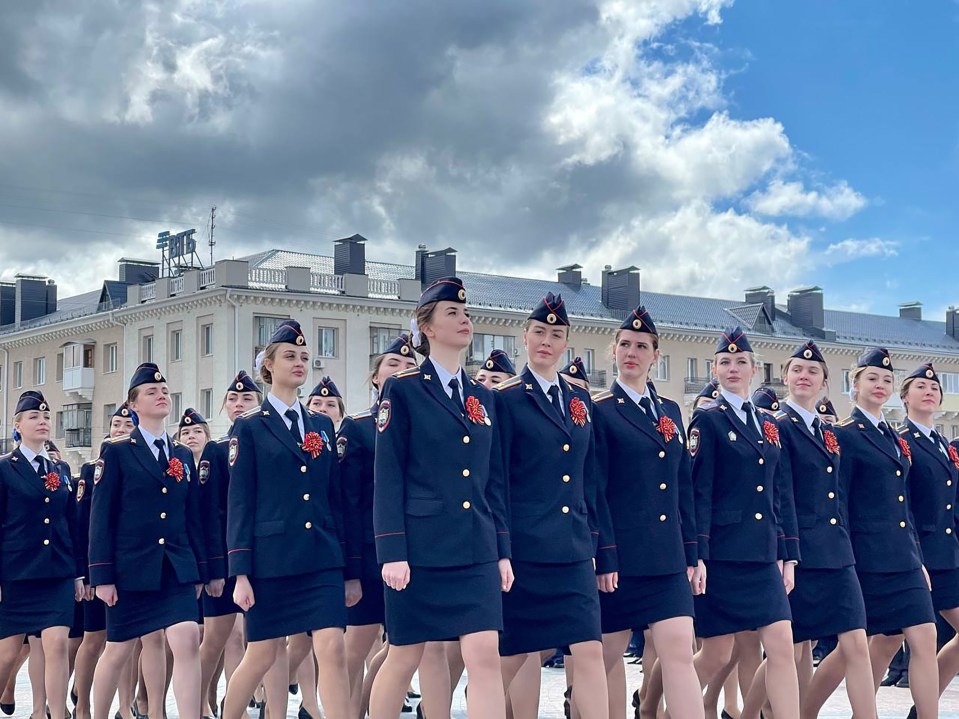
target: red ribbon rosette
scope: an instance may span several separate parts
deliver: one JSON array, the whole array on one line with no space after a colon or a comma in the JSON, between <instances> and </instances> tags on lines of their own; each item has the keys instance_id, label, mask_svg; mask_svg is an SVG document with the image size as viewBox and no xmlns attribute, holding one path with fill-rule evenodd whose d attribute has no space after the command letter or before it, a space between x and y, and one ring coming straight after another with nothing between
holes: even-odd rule
<instances>
[{"instance_id":1,"label":"red ribbon rosette","mask_svg":"<svg viewBox=\"0 0 959 719\"><path fill-rule=\"evenodd\" d=\"M911 453L911 449L908 443L905 439L900 437L899 440L900 449L905 456L907 460L911 461L912 458Z\"/></svg>"},{"instance_id":2,"label":"red ribbon rosette","mask_svg":"<svg viewBox=\"0 0 959 719\"><path fill-rule=\"evenodd\" d=\"M829 453L840 454L840 447L837 439L834 433L827 429L823 434L825 446Z\"/></svg>"},{"instance_id":3,"label":"red ribbon rosette","mask_svg":"<svg viewBox=\"0 0 959 719\"><path fill-rule=\"evenodd\" d=\"M323 450L324 448L324 442L321 436L317 433L312 431L307 433L301 446L304 451L310 454L312 459L316 459Z\"/></svg>"},{"instance_id":4,"label":"red ribbon rosette","mask_svg":"<svg viewBox=\"0 0 959 719\"><path fill-rule=\"evenodd\" d=\"M959 453L954 446L950 445L949 444L948 449L949 458L958 469L959 467Z\"/></svg>"},{"instance_id":5,"label":"red ribbon rosette","mask_svg":"<svg viewBox=\"0 0 959 719\"><path fill-rule=\"evenodd\" d=\"M571 400L569 407L570 416L572 420L576 425L581 427L585 426L588 414L587 409L583 401L576 397Z\"/></svg>"},{"instance_id":6,"label":"red ribbon rosette","mask_svg":"<svg viewBox=\"0 0 959 719\"><path fill-rule=\"evenodd\" d=\"M169 460L169 464L165 474L174 478L178 482L182 481L185 472L182 462L178 458L174 457Z\"/></svg>"},{"instance_id":7,"label":"red ribbon rosette","mask_svg":"<svg viewBox=\"0 0 959 719\"><path fill-rule=\"evenodd\" d=\"M467 418L474 423L484 423L485 415L484 408L476 396L468 396L466 399L465 406Z\"/></svg>"},{"instance_id":8,"label":"red ribbon rosette","mask_svg":"<svg viewBox=\"0 0 959 719\"><path fill-rule=\"evenodd\" d=\"M659 420L657 426L657 430L663 437L665 442L669 442L676 436L677 430L676 425L672 419L665 415L662 415Z\"/></svg>"},{"instance_id":9,"label":"red ribbon rosette","mask_svg":"<svg viewBox=\"0 0 959 719\"><path fill-rule=\"evenodd\" d=\"M61 479L58 473L51 471L44 476L44 486L48 491L52 492L57 490L61 484Z\"/></svg>"},{"instance_id":10,"label":"red ribbon rosette","mask_svg":"<svg viewBox=\"0 0 959 719\"><path fill-rule=\"evenodd\" d=\"M768 442L778 445L779 443L779 431L777 426L773 423L765 420L763 426L764 436Z\"/></svg>"}]
</instances>

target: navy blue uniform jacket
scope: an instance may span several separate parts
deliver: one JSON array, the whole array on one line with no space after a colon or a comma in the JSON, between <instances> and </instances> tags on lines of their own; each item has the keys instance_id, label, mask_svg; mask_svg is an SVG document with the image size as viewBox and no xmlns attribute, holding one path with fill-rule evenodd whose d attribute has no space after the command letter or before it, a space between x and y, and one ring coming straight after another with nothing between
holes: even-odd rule
<instances>
[{"instance_id":1,"label":"navy blue uniform jacket","mask_svg":"<svg viewBox=\"0 0 959 719\"><path fill-rule=\"evenodd\" d=\"M315 458L296 443L285 423L267 399L260 407L246 413L237 419L229 447L230 478L228 496L227 538L230 575L263 578L286 577L344 567L344 521L358 521L353 513L344 514L333 424L329 417L310 412L301 406L304 428L304 441L312 431L321 437L323 447ZM345 571L345 579L358 578L360 573Z\"/></svg>"},{"instance_id":2,"label":"navy blue uniform jacket","mask_svg":"<svg viewBox=\"0 0 959 719\"><path fill-rule=\"evenodd\" d=\"M505 488L500 477L491 474L490 465L499 424L491 392L459 371L465 406L474 408L474 420L463 416L444 390L431 362L393 375L385 382L378 412L374 467L374 530L378 563L406 561L412 566L459 567L490 562L510 557L510 539L506 519Z\"/></svg>"},{"instance_id":3,"label":"navy blue uniform jacket","mask_svg":"<svg viewBox=\"0 0 959 719\"><path fill-rule=\"evenodd\" d=\"M20 450L16 450L0 458L0 581L64 578L78 578L84 575L82 554L78 550L79 536L77 527L75 503L69 469L64 463L56 464L53 469L60 477L60 484L53 492L45 488L44 481Z\"/></svg>"},{"instance_id":4,"label":"navy blue uniform jacket","mask_svg":"<svg viewBox=\"0 0 959 719\"><path fill-rule=\"evenodd\" d=\"M90 520L89 575L92 586L115 584L119 590L150 591L160 589L164 558L171 563L180 584L206 582L206 548L203 541L196 469L192 453L187 447L174 442L170 459L177 458L183 464L184 475L180 481L163 472L139 430L135 428L130 435L104 441L100 457L94 465L94 484Z\"/></svg>"},{"instance_id":5,"label":"navy blue uniform jacket","mask_svg":"<svg viewBox=\"0 0 959 719\"><path fill-rule=\"evenodd\" d=\"M908 499L907 480L911 463L905 451L896 452L892 445L862 412L857 406L848 418L837 425L836 430L842 452L841 473L842 488L848 495L849 526L858 571L884 573L901 572L919 568L921 564L921 552ZM912 443L900 438L911 449Z\"/></svg>"},{"instance_id":6,"label":"navy blue uniform jacket","mask_svg":"<svg viewBox=\"0 0 959 719\"><path fill-rule=\"evenodd\" d=\"M586 391L570 385L559 376L565 417L560 418L527 366L521 374L494 388L497 415L500 425L499 452L495 453L493 474L497 482L507 486L513 557L519 560L543 563L571 563L594 558L598 543L600 514L608 517L608 512L597 508L598 497L598 476L592 418L591 398ZM574 402L582 403L585 413L578 425L570 408Z\"/></svg>"},{"instance_id":7,"label":"navy blue uniform jacket","mask_svg":"<svg viewBox=\"0 0 959 719\"><path fill-rule=\"evenodd\" d=\"M780 471L781 445L769 438L776 426L774 418L759 414L760 425L764 430L759 440L749 439L746 428L724 398L721 397L692 417L688 447L693 458L692 469L700 559L748 562L772 562L778 560L800 560L800 555L792 488L783 484L786 480Z\"/></svg>"},{"instance_id":8,"label":"navy blue uniform jacket","mask_svg":"<svg viewBox=\"0 0 959 719\"><path fill-rule=\"evenodd\" d=\"M209 579L219 579L228 577L226 529L227 524L228 492L230 477L228 461L228 449L232 431L232 427L229 435L209 442L205 446L197 469L205 534L209 553L208 562Z\"/></svg>"},{"instance_id":9,"label":"navy blue uniform jacket","mask_svg":"<svg viewBox=\"0 0 959 719\"><path fill-rule=\"evenodd\" d=\"M779 427L782 450L780 460L785 486L792 486L794 497L803 567L813 569L836 569L856 564L847 527L848 518L844 494L840 489L840 467L842 456L834 428L826 424L821 424L824 440L831 437L828 442L822 442L810 432L801 416L789 405L783 403L782 410L775 415ZM833 447L833 438L836 446L831 451L826 445Z\"/></svg>"},{"instance_id":10,"label":"navy blue uniform jacket","mask_svg":"<svg viewBox=\"0 0 959 719\"><path fill-rule=\"evenodd\" d=\"M617 382L609 390L594 396L593 417L600 485L610 512L613 535L609 536L601 529L597 559L597 573L617 572L627 576L651 576L681 572L688 566L695 566L698 558L690 456L686 449L686 438L680 408L673 400L658 397L651 388L650 393L659 417L672 420L674 432L668 441L657 425L626 393Z\"/></svg>"},{"instance_id":11,"label":"navy blue uniform jacket","mask_svg":"<svg viewBox=\"0 0 959 719\"><path fill-rule=\"evenodd\" d=\"M957 539L956 504L959 470L955 461L940 451L932 441L908 419L900 429L900 435L909 442L912 449L912 464L908 476L908 496L920 543L924 565L930 570L945 570L959 567L959 543ZM959 454L952 455L959 461Z\"/></svg>"},{"instance_id":12,"label":"navy blue uniform jacket","mask_svg":"<svg viewBox=\"0 0 959 719\"><path fill-rule=\"evenodd\" d=\"M340 471L344 495L349 506L355 507L360 521L352 522L349 526L359 534L349 544L359 550L355 556L347 557L347 561L362 565L367 556L375 558L375 547L373 527L374 483L374 459L376 427L375 418L379 406L376 402L370 410L345 417L341 424L337 439L337 451L340 461Z\"/></svg>"}]
</instances>

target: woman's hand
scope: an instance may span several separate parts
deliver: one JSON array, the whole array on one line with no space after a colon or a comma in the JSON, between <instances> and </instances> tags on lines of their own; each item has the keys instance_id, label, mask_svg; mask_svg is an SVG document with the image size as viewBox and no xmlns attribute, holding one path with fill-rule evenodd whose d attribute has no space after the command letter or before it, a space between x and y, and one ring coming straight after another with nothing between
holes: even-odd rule
<instances>
[{"instance_id":1,"label":"woman's hand","mask_svg":"<svg viewBox=\"0 0 959 719\"><path fill-rule=\"evenodd\" d=\"M501 580L501 590L504 592L509 592L513 584L515 578L512 569L510 559L499 559L498 564Z\"/></svg>"},{"instance_id":2,"label":"woman's hand","mask_svg":"<svg viewBox=\"0 0 959 719\"><path fill-rule=\"evenodd\" d=\"M84 599L87 601L91 601L96 597L95 592L93 587L88 584L84 584Z\"/></svg>"},{"instance_id":3,"label":"woman's hand","mask_svg":"<svg viewBox=\"0 0 959 719\"><path fill-rule=\"evenodd\" d=\"M354 607L362 598L363 594L360 580L356 579L345 580L345 603L347 607Z\"/></svg>"},{"instance_id":4,"label":"woman's hand","mask_svg":"<svg viewBox=\"0 0 959 719\"><path fill-rule=\"evenodd\" d=\"M235 604L245 611L249 611L255 603L255 598L253 590L247 575L238 575L233 595L233 600Z\"/></svg>"},{"instance_id":5,"label":"woman's hand","mask_svg":"<svg viewBox=\"0 0 959 719\"><path fill-rule=\"evenodd\" d=\"M597 575L597 587L600 592L609 593L614 592L618 587L618 572L614 572L610 573Z\"/></svg>"},{"instance_id":6,"label":"woman's hand","mask_svg":"<svg viewBox=\"0 0 959 719\"><path fill-rule=\"evenodd\" d=\"M221 578L210 580L205 586L205 590L208 596L216 598L221 597L225 587L225 579Z\"/></svg>"},{"instance_id":7,"label":"woman's hand","mask_svg":"<svg viewBox=\"0 0 959 719\"><path fill-rule=\"evenodd\" d=\"M783 582L787 596L795 588L795 563L791 562L784 563L780 561L780 568L782 572Z\"/></svg>"},{"instance_id":8,"label":"woman's hand","mask_svg":"<svg viewBox=\"0 0 959 719\"><path fill-rule=\"evenodd\" d=\"M701 595L706 593L707 570L703 560L699 560L696 566L687 568L687 575L689 579L691 588L693 595Z\"/></svg>"},{"instance_id":9,"label":"woman's hand","mask_svg":"<svg viewBox=\"0 0 959 719\"><path fill-rule=\"evenodd\" d=\"M404 561L398 561L385 563L382 569L382 577L385 584L392 589L398 591L402 591L409 584L410 578L410 568L408 562Z\"/></svg>"},{"instance_id":10,"label":"woman's hand","mask_svg":"<svg viewBox=\"0 0 959 719\"><path fill-rule=\"evenodd\" d=\"M98 585L95 590L96 596L109 607L113 607L118 602L118 597L116 587L114 584Z\"/></svg>"},{"instance_id":11,"label":"woman's hand","mask_svg":"<svg viewBox=\"0 0 959 719\"><path fill-rule=\"evenodd\" d=\"M75 579L75 602L82 602L85 598L85 589L84 584L82 579Z\"/></svg>"}]
</instances>

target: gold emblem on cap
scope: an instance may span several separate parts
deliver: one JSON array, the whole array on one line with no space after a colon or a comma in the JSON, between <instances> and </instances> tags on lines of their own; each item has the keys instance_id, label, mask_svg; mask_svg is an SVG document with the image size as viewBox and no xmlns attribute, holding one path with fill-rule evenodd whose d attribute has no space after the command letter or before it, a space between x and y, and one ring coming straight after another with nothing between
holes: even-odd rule
<instances>
[{"instance_id":1,"label":"gold emblem on cap","mask_svg":"<svg viewBox=\"0 0 959 719\"><path fill-rule=\"evenodd\" d=\"M555 324L556 323L558 319L556 315L553 313L551 313L547 315L546 319L547 323L551 324Z\"/></svg>"},{"instance_id":2,"label":"gold emblem on cap","mask_svg":"<svg viewBox=\"0 0 959 719\"><path fill-rule=\"evenodd\" d=\"M460 289L458 290L457 297L458 297L460 301L465 301L466 297L466 293L465 289Z\"/></svg>"},{"instance_id":3,"label":"gold emblem on cap","mask_svg":"<svg viewBox=\"0 0 959 719\"><path fill-rule=\"evenodd\" d=\"M739 349L737 345L736 344L731 342L728 346L727 351L731 353L736 353Z\"/></svg>"},{"instance_id":4,"label":"gold emblem on cap","mask_svg":"<svg viewBox=\"0 0 959 719\"><path fill-rule=\"evenodd\" d=\"M243 383L238 381L235 386L237 390L242 390L244 385L243 384Z\"/></svg>"},{"instance_id":5,"label":"gold emblem on cap","mask_svg":"<svg viewBox=\"0 0 959 719\"><path fill-rule=\"evenodd\" d=\"M934 374L933 370L929 369L927 369L925 373L925 376L930 379L933 378Z\"/></svg>"},{"instance_id":6,"label":"gold emblem on cap","mask_svg":"<svg viewBox=\"0 0 959 719\"><path fill-rule=\"evenodd\" d=\"M638 319L634 319L632 323L633 327L638 330L642 327L642 321Z\"/></svg>"},{"instance_id":7,"label":"gold emblem on cap","mask_svg":"<svg viewBox=\"0 0 959 719\"><path fill-rule=\"evenodd\" d=\"M123 417L129 416L129 411L127 408L123 408L120 413Z\"/></svg>"},{"instance_id":8,"label":"gold emblem on cap","mask_svg":"<svg viewBox=\"0 0 959 719\"><path fill-rule=\"evenodd\" d=\"M486 368L489 369L493 369L494 365L494 364L493 360L489 359L486 363Z\"/></svg>"},{"instance_id":9,"label":"gold emblem on cap","mask_svg":"<svg viewBox=\"0 0 959 719\"><path fill-rule=\"evenodd\" d=\"M42 410L46 410L47 408L47 407L46 403L41 402L39 406L39 409Z\"/></svg>"},{"instance_id":10,"label":"gold emblem on cap","mask_svg":"<svg viewBox=\"0 0 959 719\"><path fill-rule=\"evenodd\" d=\"M329 391L328 388L324 387L320 389L320 394L321 396L325 396L329 395Z\"/></svg>"},{"instance_id":11,"label":"gold emblem on cap","mask_svg":"<svg viewBox=\"0 0 959 719\"><path fill-rule=\"evenodd\" d=\"M569 373L572 374L576 374L577 372L578 371L576 366L575 365L571 365L569 369Z\"/></svg>"},{"instance_id":12,"label":"gold emblem on cap","mask_svg":"<svg viewBox=\"0 0 959 719\"><path fill-rule=\"evenodd\" d=\"M154 373L154 378L157 382L162 381L162 374L158 371Z\"/></svg>"},{"instance_id":13,"label":"gold emblem on cap","mask_svg":"<svg viewBox=\"0 0 959 719\"><path fill-rule=\"evenodd\" d=\"M888 366L890 363L890 361L888 357L883 357L882 360L882 365L884 366Z\"/></svg>"},{"instance_id":14,"label":"gold emblem on cap","mask_svg":"<svg viewBox=\"0 0 959 719\"><path fill-rule=\"evenodd\" d=\"M777 402L773 402L771 406L772 409L774 410L778 410L779 408L779 403Z\"/></svg>"},{"instance_id":15,"label":"gold emblem on cap","mask_svg":"<svg viewBox=\"0 0 959 719\"><path fill-rule=\"evenodd\" d=\"M400 348L400 354L405 355L403 356L408 355L410 351L408 346L404 345Z\"/></svg>"},{"instance_id":16,"label":"gold emblem on cap","mask_svg":"<svg viewBox=\"0 0 959 719\"><path fill-rule=\"evenodd\" d=\"M186 416L183 420L186 425L192 424L192 419L188 416Z\"/></svg>"},{"instance_id":17,"label":"gold emblem on cap","mask_svg":"<svg viewBox=\"0 0 959 719\"><path fill-rule=\"evenodd\" d=\"M827 406L824 404L820 404L819 407L819 412L821 413L825 413L827 410Z\"/></svg>"},{"instance_id":18,"label":"gold emblem on cap","mask_svg":"<svg viewBox=\"0 0 959 719\"><path fill-rule=\"evenodd\" d=\"M813 352L809 348L805 349L803 353L803 357L806 359L811 359L813 356Z\"/></svg>"},{"instance_id":19,"label":"gold emblem on cap","mask_svg":"<svg viewBox=\"0 0 959 719\"><path fill-rule=\"evenodd\" d=\"M714 399L718 397L720 393L718 389L715 390L714 389L711 395Z\"/></svg>"},{"instance_id":20,"label":"gold emblem on cap","mask_svg":"<svg viewBox=\"0 0 959 719\"><path fill-rule=\"evenodd\" d=\"M303 345L305 344L305 340L303 336L299 334L296 338L295 343L298 345Z\"/></svg>"}]
</instances>

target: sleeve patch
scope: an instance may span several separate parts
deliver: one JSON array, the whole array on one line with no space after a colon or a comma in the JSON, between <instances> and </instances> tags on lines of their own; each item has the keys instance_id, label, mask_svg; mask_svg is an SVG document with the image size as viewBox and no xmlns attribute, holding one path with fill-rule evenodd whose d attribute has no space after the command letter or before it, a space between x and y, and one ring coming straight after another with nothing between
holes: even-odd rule
<instances>
[{"instance_id":1,"label":"sleeve patch","mask_svg":"<svg viewBox=\"0 0 959 719\"><path fill-rule=\"evenodd\" d=\"M238 456L238 450L239 450L237 438L233 437L230 441L228 453L228 463L230 467L234 466Z\"/></svg>"},{"instance_id":2,"label":"sleeve patch","mask_svg":"<svg viewBox=\"0 0 959 719\"><path fill-rule=\"evenodd\" d=\"M348 438L345 436L341 436L337 438L336 445L337 454L339 459L342 460L346 452L347 447L348 443Z\"/></svg>"},{"instance_id":3,"label":"sleeve patch","mask_svg":"<svg viewBox=\"0 0 959 719\"><path fill-rule=\"evenodd\" d=\"M210 464L209 460L201 460L198 469L198 478L200 485L204 484L208 481L210 472Z\"/></svg>"},{"instance_id":4,"label":"sleeve patch","mask_svg":"<svg viewBox=\"0 0 959 719\"><path fill-rule=\"evenodd\" d=\"M699 448L700 438L700 432L699 428L695 428L690 431L688 439L688 448L691 456L695 457Z\"/></svg>"},{"instance_id":5,"label":"sleeve patch","mask_svg":"<svg viewBox=\"0 0 959 719\"><path fill-rule=\"evenodd\" d=\"M104 470L104 462L102 459L98 459L95 464L94 469L93 480L95 485L99 483L102 478Z\"/></svg>"},{"instance_id":6,"label":"sleeve patch","mask_svg":"<svg viewBox=\"0 0 959 719\"><path fill-rule=\"evenodd\" d=\"M381 401L377 415L377 428L379 432L384 432L390 423L391 415L391 406L390 401L388 399Z\"/></svg>"},{"instance_id":7,"label":"sleeve patch","mask_svg":"<svg viewBox=\"0 0 959 719\"><path fill-rule=\"evenodd\" d=\"M77 483L76 500L79 504L81 502L85 494L85 489L86 483L84 479L80 479Z\"/></svg>"}]
</instances>

